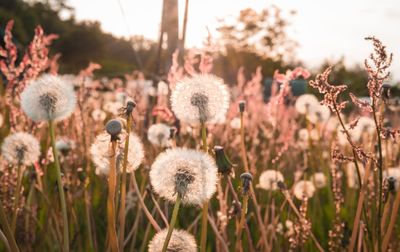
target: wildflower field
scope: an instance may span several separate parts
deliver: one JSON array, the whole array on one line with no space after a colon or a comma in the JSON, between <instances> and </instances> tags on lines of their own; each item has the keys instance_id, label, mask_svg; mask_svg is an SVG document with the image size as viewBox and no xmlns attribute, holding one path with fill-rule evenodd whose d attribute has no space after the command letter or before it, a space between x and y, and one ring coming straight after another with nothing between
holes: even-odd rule
<instances>
[{"instance_id":1,"label":"wildflower field","mask_svg":"<svg viewBox=\"0 0 400 252\"><path fill-rule=\"evenodd\" d=\"M400 251L400 220L398 216L400 203L399 102L391 93L391 86L386 84L390 75L392 54L378 38L368 36L364 41L370 45L371 53L365 56L364 70L368 78L363 87L368 92L368 97L360 97L348 91L347 83L333 83L335 65L312 75L307 69L300 67L274 71L269 97L265 96L262 68L258 67L250 76L246 76L243 68L237 69L237 81L230 83L214 74L214 51L210 45L198 50L188 50L183 58L178 51L167 56L173 60L164 78L149 80L144 72L126 72L123 76L108 78L95 75L102 65L93 62L76 74L59 74L57 60L50 52L54 40L63 35L48 34L38 25L34 31L33 40L20 52L13 40L13 20L7 22L0 54L0 251L184 251ZM292 82L305 81L307 92L295 96Z\"/></svg>"}]
</instances>

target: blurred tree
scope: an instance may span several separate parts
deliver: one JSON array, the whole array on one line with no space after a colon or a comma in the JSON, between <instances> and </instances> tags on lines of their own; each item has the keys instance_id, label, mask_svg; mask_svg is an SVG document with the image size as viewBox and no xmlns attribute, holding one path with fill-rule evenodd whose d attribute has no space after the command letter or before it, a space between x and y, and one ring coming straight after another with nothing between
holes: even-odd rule
<instances>
[{"instance_id":1,"label":"blurred tree","mask_svg":"<svg viewBox=\"0 0 400 252\"><path fill-rule=\"evenodd\" d=\"M220 44L228 47L232 47L239 51L253 52L265 58L273 59L278 61L285 60L291 60L294 55L294 51L298 44L287 35L287 28L290 24L287 18L284 17L281 10L276 6L272 6L257 12L256 10L249 8L241 10L238 16L232 20L220 19L220 25L218 29L221 36ZM290 16L294 15L296 12L290 12Z\"/></svg>"}]
</instances>

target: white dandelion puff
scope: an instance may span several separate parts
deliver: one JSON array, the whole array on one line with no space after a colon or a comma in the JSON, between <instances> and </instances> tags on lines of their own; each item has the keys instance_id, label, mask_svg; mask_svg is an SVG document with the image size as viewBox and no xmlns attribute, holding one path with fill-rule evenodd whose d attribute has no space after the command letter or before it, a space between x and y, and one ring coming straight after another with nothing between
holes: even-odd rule
<instances>
[{"instance_id":1,"label":"white dandelion puff","mask_svg":"<svg viewBox=\"0 0 400 252\"><path fill-rule=\"evenodd\" d=\"M265 190L272 190L274 191L278 189L277 181L284 181L284 178L281 172L273 170L267 170L261 173L259 180L259 187Z\"/></svg>"},{"instance_id":2,"label":"white dandelion puff","mask_svg":"<svg viewBox=\"0 0 400 252\"><path fill-rule=\"evenodd\" d=\"M229 105L229 101L230 97L228 89L221 79L211 75L195 75L192 77L183 79L182 81L178 82L171 95L171 106L178 119L182 121L193 125L197 125L201 123L215 123L224 121Z\"/></svg>"},{"instance_id":3,"label":"white dandelion puff","mask_svg":"<svg viewBox=\"0 0 400 252\"><path fill-rule=\"evenodd\" d=\"M295 103L295 107L298 112L302 114L306 114L310 112L314 107L320 106L320 105L317 98L314 95L310 94L304 94L300 96L297 99Z\"/></svg>"},{"instance_id":4,"label":"white dandelion puff","mask_svg":"<svg viewBox=\"0 0 400 252\"><path fill-rule=\"evenodd\" d=\"M383 171L383 178L386 179L390 179L390 178L394 179L394 190L398 190L400 183L400 169L396 167L397 168L389 168Z\"/></svg>"},{"instance_id":5,"label":"white dandelion puff","mask_svg":"<svg viewBox=\"0 0 400 252\"><path fill-rule=\"evenodd\" d=\"M312 175L311 180L314 184L316 188L322 188L326 186L327 182L327 178L323 172L317 172Z\"/></svg>"},{"instance_id":6,"label":"white dandelion puff","mask_svg":"<svg viewBox=\"0 0 400 252\"><path fill-rule=\"evenodd\" d=\"M65 155L66 154L71 150L75 149L76 146L75 141L72 140L67 138L61 138L57 140L55 145L56 145L57 150L61 152L61 153Z\"/></svg>"},{"instance_id":7,"label":"white dandelion puff","mask_svg":"<svg viewBox=\"0 0 400 252\"><path fill-rule=\"evenodd\" d=\"M195 239L191 234L186 231L174 229L170 240L166 251L192 252L197 252L197 247ZM163 247L164 242L166 238L168 230L164 229L155 234L155 235L149 243L148 252L161 252Z\"/></svg>"},{"instance_id":8,"label":"white dandelion puff","mask_svg":"<svg viewBox=\"0 0 400 252\"><path fill-rule=\"evenodd\" d=\"M239 117L237 117L233 118L230 122L230 127L233 129L240 129L241 125L241 121Z\"/></svg>"},{"instance_id":9,"label":"white dandelion puff","mask_svg":"<svg viewBox=\"0 0 400 252\"><path fill-rule=\"evenodd\" d=\"M163 147L167 147L171 146L170 136L171 134L171 129L172 128L167 125L162 123L157 123L159 124L155 124L151 125L148 131L147 135L148 139L153 145Z\"/></svg>"},{"instance_id":10,"label":"white dandelion puff","mask_svg":"<svg viewBox=\"0 0 400 252\"><path fill-rule=\"evenodd\" d=\"M315 191L316 190L314 185L311 181L301 180L294 185L293 189L293 193L296 198L300 200L303 200L303 198L310 198L314 195Z\"/></svg>"},{"instance_id":11,"label":"white dandelion puff","mask_svg":"<svg viewBox=\"0 0 400 252\"><path fill-rule=\"evenodd\" d=\"M58 121L62 120L70 116L75 109L76 101L75 93L72 84L64 81L63 79L53 75L45 74L40 77L29 84L21 94L21 106L23 110L29 118L36 122L41 121L47 121L51 120Z\"/></svg>"},{"instance_id":12,"label":"white dandelion puff","mask_svg":"<svg viewBox=\"0 0 400 252\"><path fill-rule=\"evenodd\" d=\"M203 152L199 151L181 148L177 148L167 150L159 155L151 166L150 175L150 181L154 191L162 197L174 203L178 195L182 198L182 203L186 204L201 205L212 197L216 190L217 176L217 167L213 158L209 155Z\"/></svg>"},{"instance_id":13,"label":"white dandelion puff","mask_svg":"<svg viewBox=\"0 0 400 252\"><path fill-rule=\"evenodd\" d=\"M97 136L94 143L91 146L90 151L92 158L92 160L96 167L96 174L101 175L108 175L109 171L110 145L110 135L105 132ZM144 157L143 146L139 138L136 134L132 132L129 137L128 161L127 168L128 173L135 171L139 166L142 162ZM117 161L117 168L122 167L122 163L124 152L124 145L126 136L126 132L120 133L120 139L117 143L116 157Z\"/></svg>"},{"instance_id":14,"label":"white dandelion puff","mask_svg":"<svg viewBox=\"0 0 400 252\"><path fill-rule=\"evenodd\" d=\"M102 122L106 119L107 115L103 110L99 109L96 109L92 111L91 115L94 121L98 122Z\"/></svg>"},{"instance_id":15,"label":"white dandelion puff","mask_svg":"<svg viewBox=\"0 0 400 252\"><path fill-rule=\"evenodd\" d=\"M6 137L1 147L1 151L3 156L5 160L11 164L16 165L22 165L27 166L31 165L37 161L39 157L40 153L40 146L38 141L35 137L30 134L22 132L18 132L20 133L15 133Z\"/></svg>"},{"instance_id":16,"label":"white dandelion puff","mask_svg":"<svg viewBox=\"0 0 400 252\"><path fill-rule=\"evenodd\" d=\"M328 107L321 105L317 104L319 105L312 106L311 105L310 110L307 115L307 118L311 123L316 124L321 124L326 122L329 120L331 113L330 109Z\"/></svg>"}]
</instances>

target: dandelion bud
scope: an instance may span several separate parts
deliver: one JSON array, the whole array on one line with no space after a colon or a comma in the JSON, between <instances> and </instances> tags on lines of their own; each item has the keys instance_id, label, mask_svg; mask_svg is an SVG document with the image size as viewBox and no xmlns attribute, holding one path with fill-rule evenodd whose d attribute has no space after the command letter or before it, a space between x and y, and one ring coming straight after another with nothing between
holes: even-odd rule
<instances>
[{"instance_id":1,"label":"dandelion bud","mask_svg":"<svg viewBox=\"0 0 400 252\"><path fill-rule=\"evenodd\" d=\"M248 172L241 174L241 176L240 177L242 181L242 192L243 194L247 194L250 188L251 183L253 179L253 176L249 173Z\"/></svg>"},{"instance_id":2,"label":"dandelion bud","mask_svg":"<svg viewBox=\"0 0 400 252\"><path fill-rule=\"evenodd\" d=\"M218 172L223 175L228 175L231 173L233 165L227 156L224 151L224 148L221 146L216 146L214 147L215 157L216 163L218 168Z\"/></svg>"},{"instance_id":3,"label":"dandelion bud","mask_svg":"<svg viewBox=\"0 0 400 252\"><path fill-rule=\"evenodd\" d=\"M246 103L244 100L240 100L242 101L239 101L239 107L240 113L243 113L245 111L245 107Z\"/></svg>"},{"instance_id":4,"label":"dandelion bud","mask_svg":"<svg viewBox=\"0 0 400 252\"><path fill-rule=\"evenodd\" d=\"M122 129L122 125L120 121L116 119L111 119L113 120L108 121L105 127L106 130L108 134L110 134L112 138L112 141L115 141L120 133L121 133Z\"/></svg>"},{"instance_id":5,"label":"dandelion bud","mask_svg":"<svg viewBox=\"0 0 400 252\"><path fill-rule=\"evenodd\" d=\"M392 176L391 176L387 178L388 187L388 191L394 193L396 190L396 178Z\"/></svg>"},{"instance_id":6,"label":"dandelion bud","mask_svg":"<svg viewBox=\"0 0 400 252\"><path fill-rule=\"evenodd\" d=\"M381 92L384 99L389 99L390 95L390 93L391 85L389 84L383 84L382 87Z\"/></svg>"},{"instance_id":7,"label":"dandelion bud","mask_svg":"<svg viewBox=\"0 0 400 252\"><path fill-rule=\"evenodd\" d=\"M126 108L127 114L131 114L133 110L136 106L136 103L133 101L128 101L127 104Z\"/></svg>"}]
</instances>

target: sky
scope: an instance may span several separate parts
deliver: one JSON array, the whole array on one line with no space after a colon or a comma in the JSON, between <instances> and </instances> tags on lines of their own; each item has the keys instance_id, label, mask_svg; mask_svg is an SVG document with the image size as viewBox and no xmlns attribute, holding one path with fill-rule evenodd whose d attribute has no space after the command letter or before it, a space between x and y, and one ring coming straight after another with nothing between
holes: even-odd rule
<instances>
[{"instance_id":1,"label":"sky","mask_svg":"<svg viewBox=\"0 0 400 252\"><path fill-rule=\"evenodd\" d=\"M288 30L289 36L300 44L297 50L297 58L302 61L311 69L316 68L327 59L333 61L337 60L344 56L346 65L363 64L364 59L368 56L372 49L370 42L364 41L364 37L373 35L380 39L394 55L394 59L391 69L393 81L400 81L400 56L399 52L400 46L400 0L247 0L189 0L189 15L187 33L187 47L200 46L207 35L207 27L213 36L217 37L216 28L218 24L217 19L220 18L236 16L240 10L248 7L260 10L273 4L279 7L285 13L295 10L297 14L290 18L291 25ZM119 36L127 37L138 34L151 39L157 39L159 35L162 6L162 0L68 0L70 5L75 8L75 15L78 20L95 20L100 22L103 30ZM181 18L183 14L185 0L178 0ZM121 8L124 13L126 15L121 15Z\"/></svg>"}]
</instances>

